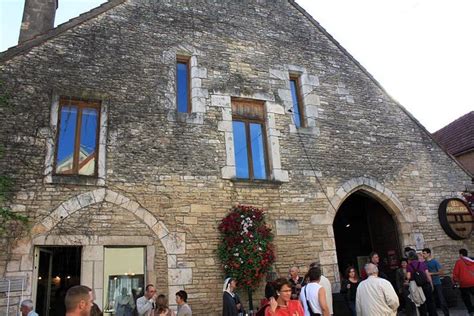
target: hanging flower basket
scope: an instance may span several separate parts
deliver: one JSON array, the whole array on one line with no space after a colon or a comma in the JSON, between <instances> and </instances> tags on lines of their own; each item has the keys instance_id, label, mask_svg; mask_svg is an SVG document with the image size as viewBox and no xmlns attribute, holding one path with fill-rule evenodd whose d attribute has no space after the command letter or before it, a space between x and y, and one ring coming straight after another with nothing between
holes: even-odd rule
<instances>
[{"instance_id":1,"label":"hanging flower basket","mask_svg":"<svg viewBox=\"0 0 474 316\"><path fill-rule=\"evenodd\" d=\"M239 282L239 287L244 288L251 292L256 288L264 275L270 270L275 258L273 244L272 245L273 235L270 228L266 226L264 212L256 207L239 205L232 208L227 216L223 218L218 228L222 235L218 248L218 255L226 275L234 278Z\"/></svg>"}]
</instances>

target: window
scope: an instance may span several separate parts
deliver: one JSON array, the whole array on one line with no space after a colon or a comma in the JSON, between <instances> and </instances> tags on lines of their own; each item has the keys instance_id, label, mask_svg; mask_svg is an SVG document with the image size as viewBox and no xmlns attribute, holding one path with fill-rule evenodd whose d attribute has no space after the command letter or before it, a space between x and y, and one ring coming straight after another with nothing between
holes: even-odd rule
<instances>
[{"instance_id":1,"label":"window","mask_svg":"<svg viewBox=\"0 0 474 316\"><path fill-rule=\"evenodd\" d=\"M304 118L304 114L302 100L300 90L300 81L298 76L290 76L290 84L292 100L293 105L292 109L294 121L295 125L297 128L306 126L305 125Z\"/></svg>"},{"instance_id":2,"label":"window","mask_svg":"<svg viewBox=\"0 0 474 316\"><path fill-rule=\"evenodd\" d=\"M97 166L100 111L100 102L65 98L61 98L59 102L59 120L56 143L55 164L54 170L56 175L72 175L93 176L97 176Z\"/></svg>"},{"instance_id":3,"label":"window","mask_svg":"<svg viewBox=\"0 0 474 316\"><path fill-rule=\"evenodd\" d=\"M176 79L177 101L177 106L178 112L187 113L191 112L191 104L190 81L190 67L189 58L181 57L177 57L176 74Z\"/></svg>"},{"instance_id":4,"label":"window","mask_svg":"<svg viewBox=\"0 0 474 316\"><path fill-rule=\"evenodd\" d=\"M264 106L263 102L232 100L233 124L233 131L236 174L237 178L252 179L267 179L269 174L268 169L265 130L265 123Z\"/></svg>"}]
</instances>

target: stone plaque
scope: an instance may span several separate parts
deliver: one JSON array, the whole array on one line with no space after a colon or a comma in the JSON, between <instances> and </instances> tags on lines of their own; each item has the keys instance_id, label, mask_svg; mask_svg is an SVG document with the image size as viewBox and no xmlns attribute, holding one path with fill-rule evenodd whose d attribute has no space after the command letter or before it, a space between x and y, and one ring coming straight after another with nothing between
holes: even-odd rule
<instances>
[{"instance_id":1,"label":"stone plaque","mask_svg":"<svg viewBox=\"0 0 474 316\"><path fill-rule=\"evenodd\" d=\"M474 216L470 208L467 203L460 199L457 198L445 199L440 205L438 213L440 223L447 235L456 240L467 239L471 237L473 230L474 220Z\"/></svg>"},{"instance_id":2,"label":"stone plaque","mask_svg":"<svg viewBox=\"0 0 474 316\"><path fill-rule=\"evenodd\" d=\"M276 220L276 234L280 236L295 235L299 235L299 230L298 221L296 220Z\"/></svg>"}]
</instances>

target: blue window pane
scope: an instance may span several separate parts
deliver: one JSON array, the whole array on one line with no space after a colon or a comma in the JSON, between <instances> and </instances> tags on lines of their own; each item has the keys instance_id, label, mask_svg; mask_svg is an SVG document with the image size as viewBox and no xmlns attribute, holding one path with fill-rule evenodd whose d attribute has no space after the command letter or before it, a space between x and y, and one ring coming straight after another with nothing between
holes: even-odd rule
<instances>
[{"instance_id":1,"label":"blue window pane","mask_svg":"<svg viewBox=\"0 0 474 316\"><path fill-rule=\"evenodd\" d=\"M236 170L236 174L237 178L249 178L249 170L247 148L246 134L245 123L238 121L233 121L233 129L234 147Z\"/></svg>"},{"instance_id":2,"label":"blue window pane","mask_svg":"<svg viewBox=\"0 0 474 316\"><path fill-rule=\"evenodd\" d=\"M73 169L75 139L77 119L77 108L72 106L65 106L61 108L60 119L59 133L58 137L57 152L56 169L56 173L71 173Z\"/></svg>"},{"instance_id":3,"label":"blue window pane","mask_svg":"<svg viewBox=\"0 0 474 316\"><path fill-rule=\"evenodd\" d=\"M251 148L252 157L253 163L253 171L255 179L266 179L267 177L265 161L264 145L263 141L262 126L261 124L254 123L250 123Z\"/></svg>"},{"instance_id":4,"label":"blue window pane","mask_svg":"<svg viewBox=\"0 0 474 316\"><path fill-rule=\"evenodd\" d=\"M301 127L301 116L299 103L298 98L297 85L297 81L295 80L290 80L291 93L292 97L293 105L292 112L293 110L293 116L296 127Z\"/></svg>"},{"instance_id":5,"label":"blue window pane","mask_svg":"<svg viewBox=\"0 0 474 316\"><path fill-rule=\"evenodd\" d=\"M177 62L177 98L178 112L188 112L189 93L188 80L188 63Z\"/></svg>"},{"instance_id":6,"label":"blue window pane","mask_svg":"<svg viewBox=\"0 0 474 316\"><path fill-rule=\"evenodd\" d=\"M98 130L98 110L93 108L84 108L82 111L82 117L81 128L80 141L79 164L79 174L84 175L93 175L95 172L95 166L97 157L96 154L97 128Z\"/></svg>"}]
</instances>

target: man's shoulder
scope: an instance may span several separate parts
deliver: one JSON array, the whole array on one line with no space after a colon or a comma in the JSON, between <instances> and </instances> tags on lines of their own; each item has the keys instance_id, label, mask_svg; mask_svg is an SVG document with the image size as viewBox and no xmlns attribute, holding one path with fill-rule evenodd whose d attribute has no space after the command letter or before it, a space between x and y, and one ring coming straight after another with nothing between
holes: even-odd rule
<instances>
[{"instance_id":1,"label":"man's shoulder","mask_svg":"<svg viewBox=\"0 0 474 316\"><path fill-rule=\"evenodd\" d=\"M138 298L137 301L137 302L141 301L139 302L146 301L147 300L145 296L142 296Z\"/></svg>"}]
</instances>

